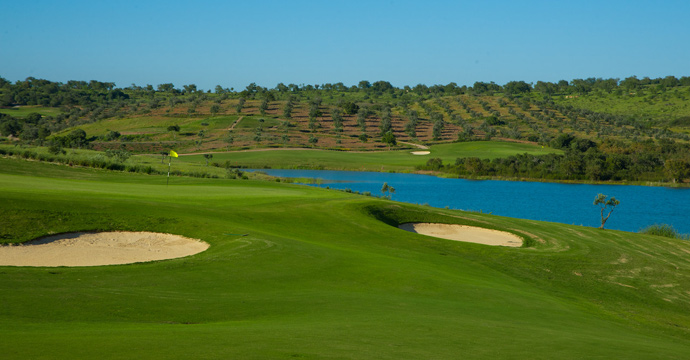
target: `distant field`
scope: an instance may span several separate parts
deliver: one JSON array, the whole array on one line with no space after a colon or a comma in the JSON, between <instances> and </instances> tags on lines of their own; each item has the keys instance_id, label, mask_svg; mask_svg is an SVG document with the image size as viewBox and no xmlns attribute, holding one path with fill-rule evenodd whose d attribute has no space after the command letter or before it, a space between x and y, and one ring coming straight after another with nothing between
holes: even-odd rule
<instances>
[{"instance_id":1,"label":"distant field","mask_svg":"<svg viewBox=\"0 0 690 360\"><path fill-rule=\"evenodd\" d=\"M476 157L490 159L525 153L535 154L562 153L558 150L529 144L489 141L472 142L432 145L429 155L413 155L412 152L420 149L377 152L348 152L313 150L284 150L276 149L264 151L244 151L213 154L212 161L222 163L229 161L231 165L238 166L260 168L266 166L273 168L318 168L352 170L387 171L412 171L416 165L420 165L432 158L441 158L444 163L454 163L457 157ZM202 155L181 156L180 161L198 163L204 160Z\"/></svg>"},{"instance_id":2,"label":"distant field","mask_svg":"<svg viewBox=\"0 0 690 360\"><path fill-rule=\"evenodd\" d=\"M99 136L104 135L109 131L117 131L123 134L148 134L161 139L171 140L176 137L184 136L185 134L196 135L201 130L209 131L224 130L237 120L237 116L223 116L203 118L195 117L180 117L143 116L139 117L112 118L93 123L81 125L75 128L83 129L89 136ZM168 126L179 125L181 136L177 136L167 131ZM62 132L65 133L74 129L72 128Z\"/></svg>"},{"instance_id":3,"label":"distant field","mask_svg":"<svg viewBox=\"0 0 690 360\"><path fill-rule=\"evenodd\" d=\"M38 113L44 116L54 116L61 113L61 109L57 108L36 106L20 106L22 107L4 108L0 108L0 113L4 113L12 116L16 118L23 118L27 116L31 113Z\"/></svg>"}]
</instances>

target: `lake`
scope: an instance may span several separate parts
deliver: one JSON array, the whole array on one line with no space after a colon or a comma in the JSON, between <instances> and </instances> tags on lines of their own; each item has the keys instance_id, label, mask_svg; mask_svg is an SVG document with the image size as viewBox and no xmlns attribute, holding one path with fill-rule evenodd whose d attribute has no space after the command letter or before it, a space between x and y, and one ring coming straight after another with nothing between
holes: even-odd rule
<instances>
[{"instance_id":1,"label":"lake","mask_svg":"<svg viewBox=\"0 0 690 360\"><path fill-rule=\"evenodd\" d=\"M374 195L382 195L381 189L384 182L395 188L392 200L417 204L427 204L434 207L474 211L510 217L596 227L600 225L600 209L592 203L598 193L616 197L620 202L606 224L606 228L635 232L647 226L655 224L670 224L680 233L690 234L690 189L623 185L562 184L556 183L453 179L414 174L312 170L264 169L258 170L273 176L321 179L320 183L309 185L364 192L369 191Z\"/></svg>"}]
</instances>

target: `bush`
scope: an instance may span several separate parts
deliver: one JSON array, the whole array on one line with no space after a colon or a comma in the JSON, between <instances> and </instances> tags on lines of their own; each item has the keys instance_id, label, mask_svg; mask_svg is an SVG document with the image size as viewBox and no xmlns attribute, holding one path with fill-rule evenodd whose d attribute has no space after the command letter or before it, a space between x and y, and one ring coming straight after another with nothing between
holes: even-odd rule
<instances>
[{"instance_id":1,"label":"bush","mask_svg":"<svg viewBox=\"0 0 690 360\"><path fill-rule=\"evenodd\" d=\"M48 152L52 154L57 155L61 153L64 154L66 153L59 144L53 144L48 148Z\"/></svg>"},{"instance_id":2,"label":"bush","mask_svg":"<svg viewBox=\"0 0 690 360\"><path fill-rule=\"evenodd\" d=\"M671 225L665 224L655 224L645 228L639 231L643 234L661 236L669 238L679 239L686 240L690 240L690 235L686 234L681 234L676 231Z\"/></svg>"}]
</instances>

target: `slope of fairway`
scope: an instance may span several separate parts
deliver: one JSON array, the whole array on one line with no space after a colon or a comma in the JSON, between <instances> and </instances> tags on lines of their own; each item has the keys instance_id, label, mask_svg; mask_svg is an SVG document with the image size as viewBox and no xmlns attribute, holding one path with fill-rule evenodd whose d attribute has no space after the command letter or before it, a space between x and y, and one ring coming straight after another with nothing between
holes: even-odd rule
<instances>
[{"instance_id":1,"label":"slope of fairway","mask_svg":"<svg viewBox=\"0 0 690 360\"><path fill-rule=\"evenodd\" d=\"M221 163L229 161L231 165L253 168L260 168L266 166L273 168L319 168L339 170L382 171L413 171L415 166L425 164L430 158L441 158L444 163L454 163L458 157L475 157L490 159L525 153L534 154L562 153L561 151L536 145L519 143L491 141L481 141L433 145L430 149L430 154L422 156L412 154L412 150L402 150L378 152L347 152L301 149L286 150L276 149L264 149L253 151L239 151L214 154L213 161ZM180 161L201 163L205 161L201 155L181 156Z\"/></svg>"},{"instance_id":2,"label":"slope of fairway","mask_svg":"<svg viewBox=\"0 0 690 360\"><path fill-rule=\"evenodd\" d=\"M0 158L0 242L25 241L45 234L92 230L118 230L164 232L203 240L211 245L207 251L185 258L138 264L79 268L0 267L0 349L3 359L159 358L164 359L215 358L394 359L597 358L682 359L690 352L690 243L652 236L414 206L340 192L273 182L195 179L165 187L158 176L116 174L35 163L29 163ZM511 232L524 238L531 247L507 248L436 239L395 228L405 222L454 223Z\"/></svg>"}]
</instances>

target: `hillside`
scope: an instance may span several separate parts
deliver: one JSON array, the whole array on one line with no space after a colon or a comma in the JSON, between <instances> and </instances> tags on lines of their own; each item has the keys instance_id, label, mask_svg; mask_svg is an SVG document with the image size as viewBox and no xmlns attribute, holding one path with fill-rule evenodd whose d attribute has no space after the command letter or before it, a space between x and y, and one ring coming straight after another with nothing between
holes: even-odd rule
<instances>
[{"instance_id":1,"label":"hillside","mask_svg":"<svg viewBox=\"0 0 690 360\"><path fill-rule=\"evenodd\" d=\"M535 164L548 163L548 170L525 168L515 160L498 165L485 164L483 173L474 166L458 170L429 165L425 170L446 171L462 176L499 176L537 178L546 171L556 179L599 181L659 181L679 184L690 179L690 122L690 85L685 77L679 80L674 78L610 81L615 79L576 79L570 82L528 84L514 81L503 86L478 82L471 87L454 85L395 88L384 81L349 87L339 84L276 86L273 90L252 84L240 92L218 87L214 93L200 91L190 85L179 91L172 84L118 89L111 83L57 83L34 79L14 84L5 83L0 89L6 107L0 120L0 131L9 143L47 144L62 147L125 151L133 153L163 154L173 149L180 153L209 153L262 148L308 148L353 151L410 149L444 143L493 140L551 147L567 151L565 157L554 159L532 159Z\"/></svg>"}]
</instances>

